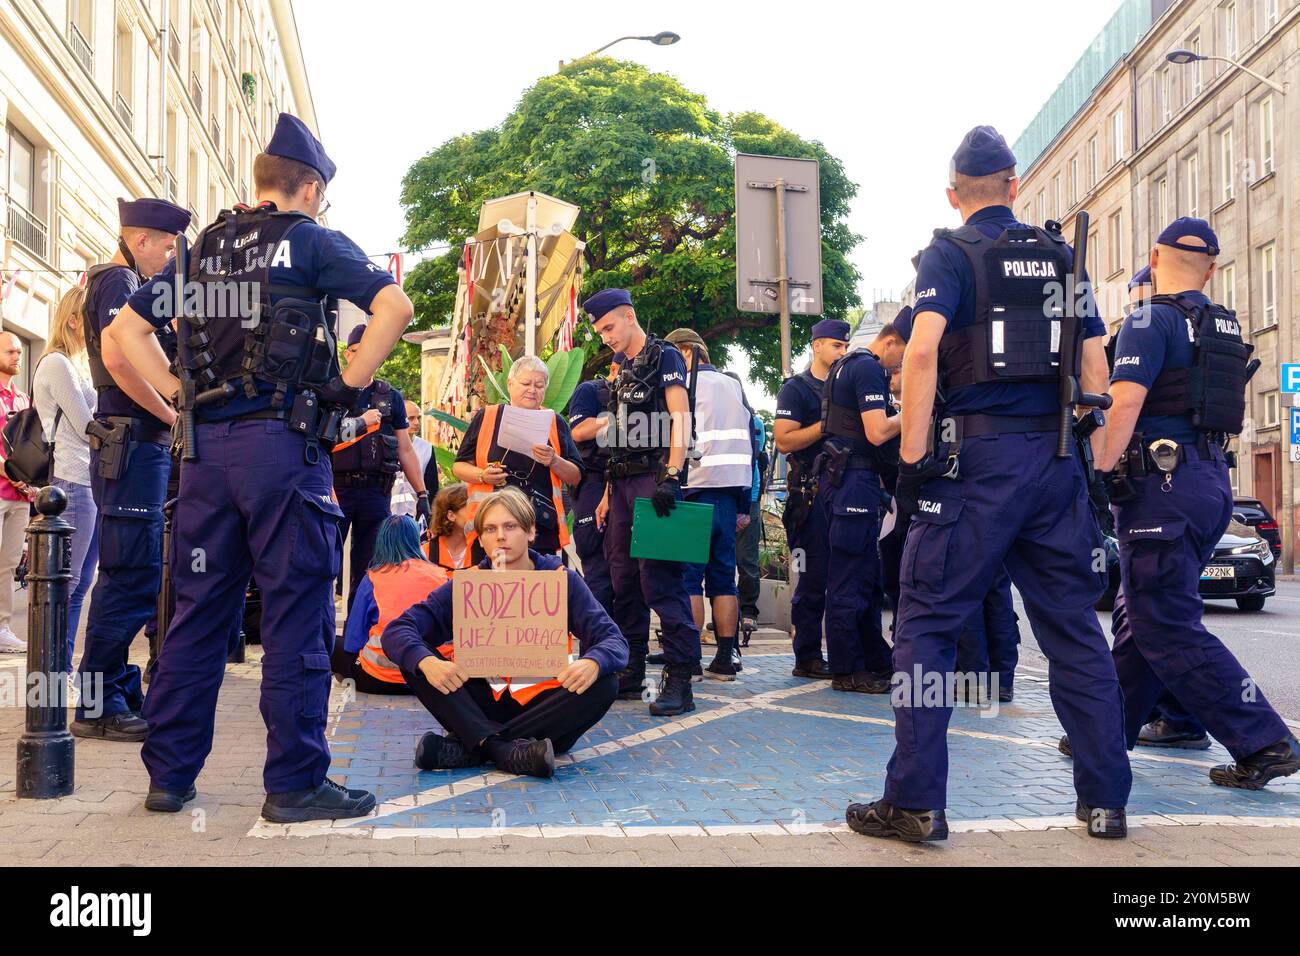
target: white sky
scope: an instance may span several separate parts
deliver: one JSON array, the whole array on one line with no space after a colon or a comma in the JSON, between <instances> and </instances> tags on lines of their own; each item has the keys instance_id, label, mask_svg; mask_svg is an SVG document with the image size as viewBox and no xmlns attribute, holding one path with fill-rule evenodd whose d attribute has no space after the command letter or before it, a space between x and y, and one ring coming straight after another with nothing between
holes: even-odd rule
<instances>
[{"instance_id":1,"label":"white sky","mask_svg":"<svg viewBox=\"0 0 1300 956\"><path fill-rule=\"evenodd\" d=\"M323 142L340 170L329 191L331 222L371 253L395 252L405 224L399 200L401 178L415 160L453 136L498 125L537 78L619 36L672 30L683 38L671 47L626 40L608 53L673 75L721 113L758 110L805 138L821 140L860 187L848 225L864 238L852 257L862 275L859 291L865 305L900 291L912 277L910 260L936 227L957 224L944 195L949 158L966 130L977 124L992 124L1013 142L1117 8L1116 0L942 0L857 4L811 0L796 3L660 0L654 3L612 2L560 6L504 0L476 3L416 2L412 0L298 0L295 9ZM757 407L772 407L771 398L752 385L749 395Z\"/></svg>"}]
</instances>

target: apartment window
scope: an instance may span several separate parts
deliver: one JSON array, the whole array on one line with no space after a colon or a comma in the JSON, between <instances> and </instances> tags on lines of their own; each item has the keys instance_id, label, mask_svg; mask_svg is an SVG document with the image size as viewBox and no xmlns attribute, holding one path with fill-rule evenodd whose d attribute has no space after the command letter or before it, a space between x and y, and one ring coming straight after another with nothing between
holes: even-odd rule
<instances>
[{"instance_id":1,"label":"apartment window","mask_svg":"<svg viewBox=\"0 0 1300 956\"><path fill-rule=\"evenodd\" d=\"M1097 269L1098 243L1099 240L1097 230L1092 230L1089 234L1087 257L1084 265L1087 272L1091 275L1096 274L1099 270Z\"/></svg>"},{"instance_id":2,"label":"apartment window","mask_svg":"<svg viewBox=\"0 0 1300 956\"><path fill-rule=\"evenodd\" d=\"M1051 217L1058 220L1064 215L1064 207L1062 201L1062 196L1061 177L1059 173L1053 177L1053 184L1052 189L1054 209Z\"/></svg>"},{"instance_id":3,"label":"apartment window","mask_svg":"<svg viewBox=\"0 0 1300 956\"><path fill-rule=\"evenodd\" d=\"M133 125L133 60L133 38L131 29L126 24L118 23L115 40L115 89L114 108L121 122L130 130Z\"/></svg>"},{"instance_id":4,"label":"apartment window","mask_svg":"<svg viewBox=\"0 0 1300 956\"><path fill-rule=\"evenodd\" d=\"M1123 267L1121 220L1121 213L1115 212L1108 219L1108 274L1118 273Z\"/></svg>"},{"instance_id":5,"label":"apartment window","mask_svg":"<svg viewBox=\"0 0 1300 956\"><path fill-rule=\"evenodd\" d=\"M1235 311L1235 265L1229 264L1220 268L1218 272L1220 287L1219 302L1227 309Z\"/></svg>"},{"instance_id":6,"label":"apartment window","mask_svg":"<svg viewBox=\"0 0 1300 956\"><path fill-rule=\"evenodd\" d=\"M1190 64L1191 70L1191 88L1193 96L1199 95L1202 90L1202 60L1195 60ZM1189 40L1188 49L1199 57L1201 53L1201 38L1199 32Z\"/></svg>"},{"instance_id":7,"label":"apartment window","mask_svg":"<svg viewBox=\"0 0 1300 956\"><path fill-rule=\"evenodd\" d=\"M1168 177L1163 177L1157 181L1155 191L1154 218L1154 227L1151 234L1156 235L1165 228L1171 220L1169 215L1168 198Z\"/></svg>"},{"instance_id":8,"label":"apartment window","mask_svg":"<svg viewBox=\"0 0 1300 956\"><path fill-rule=\"evenodd\" d=\"M1273 242L1260 249L1260 271L1262 308L1261 312L1262 328L1272 327L1277 321L1277 297L1276 247Z\"/></svg>"},{"instance_id":9,"label":"apartment window","mask_svg":"<svg viewBox=\"0 0 1300 956\"><path fill-rule=\"evenodd\" d=\"M1078 155L1071 157L1069 168L1069 194L1071 206L1078 202L1080 196L1079 163Z\"/></svg>"},{"instance_id":10,"label":"apartment window","mask_svg":"<svg viewBox=\"0 0 1300 956\"><path fill-rule=\"evenodd\" d=\"M1279 19L1279 5L1278 0L1264 0L1263 19L1263 32L1266 32L1276 25Z\"/></svg>"},{"instance_id":11,"label":"apartment window","mask_svg":"<svg viewBox=\"0 0 1300 956\"><path fill-rule=\"evenodd\" d=\"M1227 2L1222 7L1222 14L1224 27L1225 55L1229 57L1235 57L1238 51L1237 6L1236 2Z\"/></svg>"},{"instance_id":12,"label":"apartment window","mask_svg":"<svg viewBox=\"0 0 1300 956\"><path fill-rule=\"evenodd\" d=\"M38 194L39 182L36 171L36 147L13 127L7 127L7 187L8 195L7 224L9 236L42 259L46 256L47 224L37 217Z\"/></svg>"},{"instance_id":13,"label":"apartment window","mask_svg":"<svg viewBox=\"0 0 1300 956\"><path fill-rule=\"evenodd\" d=\"M1226 202L1234 197L1234 163L1232 133L1231 126L1220 133L1220 202Z\"/></svg>"},{"instance_id":14,"label":"apartment window","mask_svg":"<svg viewBox=\"0 0 1300 956\"><path fill-rule=\"evenodd\" d=\"M1273 97L1269 96L1260 102L1259 107L1260 148L1261 162L1261 175L1267 175L1273 172L1275 168L1274 157L1274 110Z\"/></svg>"},{"instance_id":15,"label":"apartment window","mask_svg":"<svg viewBox=\"0 0 1300 956\"><path fill-rule=\"evenodd\" d=\"M1280 397L1279 392L1273 391L1264 394L1264 419L1262 427L1266 428L1277 427L1280 423Z\"/></svg>"},{"instance_id":16,"label":"apartment window","mask_svg":"<svg viewBox=\"0 0 1300 956\"><path fill-rule=\"evenodd\" d=\"M1035 211L1036 215L1034 221L1037 224L1041 224L1046 221L1047 217L1046 212L1045 191L1040 189L1037 195Z\"/></svg>"},{"instance_id":17,"label":"apartment window","mask_svg":"<svg viewBox=\"0 0 1300 956\"><path fill-rule=\"evenodd\" d=\"M1158 101L1157 108L1161 121L1161 125L1166 123L1172 118L1171 71L1169 66L1165 66L1160 71L1158 81Z\"/></svg>"},{"instance_id":18,"label":"apartment window","mask_svg":"<svg viewBox=\"0 0 1300 956\"><path fill-rule=\"evenodd\" d=\"M1124 141L1124 112L1122 108L1113 113L1111 117L1111 149L1110 165L1116 164L1122 160L1125 154Z\"/></svg>"},{"instance_id":19,"label":"apartment window","mask_svg":"<svg viewBox=\"0 0 1300 956\"><path fill-rule=\"evenodd\" d=\"M93 73L94 58L93 53L93 0L70 0L68 16L68 41L77 60L88 73Z\"/></svg>"},{"instance_id":20,"label":"apartment window","mask_svg":"<svg viewBox=\"0 0 1300 956\"><path fill-rule=\"evenodd\" d=\"M1199 216L1199 155L1193 152L1185 161L1186 203L1185 202L1186 215L1194 218Z\"/></svg>"},{"instance_id":21,"label":"apartment window","mask_svg":"<svg viewBox=\"0 0 1300 956\"><path fill-rule=\"evenodd\" d=\"M1097 136L1090 137L1088 145L1088 174L1089 188L1095 186L1099 179L1099 146Z\"/></svg>"}]
</instances>

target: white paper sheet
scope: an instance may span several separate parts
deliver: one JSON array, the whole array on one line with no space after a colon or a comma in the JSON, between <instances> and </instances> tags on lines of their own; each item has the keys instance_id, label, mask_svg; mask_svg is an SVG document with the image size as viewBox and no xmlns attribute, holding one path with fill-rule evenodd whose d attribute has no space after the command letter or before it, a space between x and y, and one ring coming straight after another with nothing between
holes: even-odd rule
<instances>
[{"instance_id":1,"label":"white paper sheet","mask_svg":"<svg viewBox=\"0 0 1300 956\"><path fill-rule=\"evenodd\" d=\"M548 444L551 427L555 413L548 409L524 409L507 405L502 408L501 421L496 440L496 444L505 449L531 457L533 446Z\"/></svg>"}]
</instances>

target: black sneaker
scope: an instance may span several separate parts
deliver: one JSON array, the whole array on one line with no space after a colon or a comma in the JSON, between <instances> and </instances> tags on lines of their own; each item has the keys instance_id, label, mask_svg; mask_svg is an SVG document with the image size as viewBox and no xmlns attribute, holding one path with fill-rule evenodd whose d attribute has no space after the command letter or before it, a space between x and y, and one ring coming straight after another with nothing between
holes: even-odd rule
<instances>
[{"instance_id":1,"label":"black sneaker","mask_svg":"<svg viewBox=\"0 0 1300 956\"><path fill-rule=\"evenodd\" d=\"M420 770L454 769L480 765L484 760L475 753L467 752L459 740L453 735L441 736L433 732L426 732L418 743L415 752L415 764Z\"/></svg>"},{"instance_id":2,"label":"black sneaker","mask_svg":"<svg viewBox=\"0 0 1300 956\"><path fill-rule=\"evenodd\" d=\"M166 791L151 786L144 804L146 809L155 812L176 813L183 809L184 804L194 800L197 795L196 787L192 786L185 792Z\"/></svg>"},{"instance_id":3,"label":"black sneaker","mask_svg":"<svg viewBox=\"0 0 1300 956\"><path fill-rule=\"evenodd\" d=\"M1059 752L1068 757L1073 758L1072 746L1067 735L1063 735L1058 742L1058 748Z\"/></svg>"},{"instance_id":4,"label":"black sneaker","mask_svg":"<svg viewBox=\"0 0 1300 956\"><path fill-rule=\"evenodd\" d=\"M646 684L646 675L644 662L632 662L629 667L618 673L619 686L617 700L642 700Z\"/></svg>"},{"instance_id":5,"label":"black sneaker","mask_svg":"<svg viewBox=\"0 0 1300 956\"><path fill-rule=\"evenodd\" d=\"M865 693L870 694L888 694L891 688L891 678L875 675L868 671L859 671L849 674L842 674L834 675L832 682L832 689L836 691Z\"/></svg>"},{"instance_id":6,"label":"black sneaker","mask_svg":"<svg viewBox=\"0 0 1300 956\"><path fill-rule=\"evenodd\" d=\"M322 820L343 819L367 816L376 806L375 796L368 791L348 789L327 778L318 787L307 789L267 795L261 813L263 818L274 823L295 823Z\"/></svg>"},{"instance_id":7,"label":"black sneaker","mask_svg":"<svg viewBox=\"0 0 1300 956\"><path fill-rule=\"evenodd\" d=\"M1262 790L1272 779L1291 775L1300 769L1300 745L1293 734L1280 741L1232 764L1213 767L1208 773L1212 782L1221 786L1252 790Z\"/></svg>"},{"instance_id":8,"label":"black sneaker","mask_svg":"<svg viewBox=\"0 0 1300 956\"><path fill-rule=\"evenodd\" d=\"M882 799L869 804L854 803L846 809L846 821L851 829L860 834L880 838L897 838L907 842L931 842L947 840L948 832L944 810L909 810L897 807Z\"/></svg>"},{"instance_id":9,"label":"black sneaker","mask_svg":"<svg viewBox=\"0 0 1300 956\"><path fill-rule=\"evenodd\" d=\"M691 665L691 670L690 683L702 683L704 679L704 672L700 662L698 661Z\"/></svg>"},{"instance_id":10,"label":"black sneaker","mask_svg":"<svg viewBox=\"0 0 1300 956\"><path fill-rule=\"evenodd\" d=\"M545 779L553 777L555 765L553 745L549 738L539 739L522 739L510 741L508 752L500 760L494 761L497 769L509 773L532 776Z\"/></svg>"},{"instance_id":11,"label":"black sneaker","mask_svg":"<svg viewBox=\"0 0 1300 956\"><path fill-rule=\"evenodd\" d=\"M695 710L690 682L690 666L668 665L665 669L657 697L649 705L649 713L654 716L675 716Z\"/></svg>"},{"instance_id":12,"label":"black sneaker","mask_svg":"<svg viewBox=\"0 0 1300 956\"><path fill-rule=\"evenodd\" d=\"M998 699L999 703L1006 703L1013 702L1014 698L1014 692L1012 686L999 686L998 693Z\"/></svg>"},{"instance_id":13,"label":"black sneaker","mask_svg":"<svg viewBox=\"0 0 1300 956\"><path fill-rule=\"evenodd\" d=\"M819 659L802 662L797 662L791 673L793 677L824 680L830 680L834 677L825 659Z\"/></svg>"},{"instance_id":14,"label":"black sneaker","mask_svg":"<svg viewBox=\"0 0 1300 956\"><path fill-rule=\"evenodd\" d=\"M69 727L74 736L85 738L129 742L143 742L148 734L148 723L137 714L129 712L95 719L74 720Z\"/></svg>"},{"instance_id":15,"label":"black sneaker","mask_svg":"<svg viewBox=\"0 0 1300 956\"><path fill-rule=\"evenodd\" d=\"M1177 730L1167 719L1160 718L1143 726L1137 738L1137 744L1141 746L1162 747L1181 749L1203 750L1211 748L1211 741L1207 733L1197 733Z\"/></svg>"},{"instance_id":16,"label":"black sneaker","mask_svg":"<svg viewBox=\"0 0 1300 956\"><path fill-rule=\"evenodd\" d=\"M729 682L737 680L732 650L736 638L719 638L717 651L713 660L704 670L705 676L718 681Z\"/></svg>"},{"instance_id":17,"label":"black sneaker","mask_svg":"<svg viewBox=\"0 0 1300 956\"><path fill-rule=\"evenodd\" d=\"M1076 803L1075 819L1087 825L1087 832L1090 837L1101 839L1122 839L1127 836L1126 815L1124 808L1094 808L1086 806L1081 800Z\"/></svg>"},{"instance_id":18,"label":"black sneaker","mask_svg":"<svg viewBox=\"0 0 1300 956\"><path fill-rule=\"evenodd\" d=\"M740 650L740 643L738 640L732 648L732 664L738 674L743 671L743 665L742 654Z\"/></svg>"}]
</instances>

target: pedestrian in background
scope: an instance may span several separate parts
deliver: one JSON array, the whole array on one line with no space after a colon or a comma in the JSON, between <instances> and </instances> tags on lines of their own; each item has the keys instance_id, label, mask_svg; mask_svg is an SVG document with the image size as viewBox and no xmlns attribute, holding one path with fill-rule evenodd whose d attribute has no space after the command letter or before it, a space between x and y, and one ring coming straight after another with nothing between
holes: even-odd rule
<instances>
[{"instance_id":1,"label":"pedestrian in background","mask_svg":"<svg viewBox=\"0 0 1300 956\"><path fill-rule=\"evenodd\" d=\"M12 483L0 469L0 653L26 653L27 643L15 634L11 628L14 582L13 573L21 558L32 493L25 485ZM22 341L13 332L0 332L0 411L6 416L31 407L29 396L22 392L14 381L20 370L23 351Z\"/></svg>"},{"instance_id":2,"label":"pedestrian in background","mask_svg":"<svg viewBox=\"0 0 1300 956\"><path fill-rule=\"evenodd\" d=\"M73 526L69 588L68 629L68 663L71 668L74 645L85 597L93 581L98 557L97 509L93 499L90 480L90 445L84 433L95 412L96 396L87 365L82 311L86 300L85 289L77 285L62 296L51 323L45 352L33 373L33 400L47 437L54 445L51 484L64 492L68 502L61 517Z\"/></svg>"}]
</instances>

